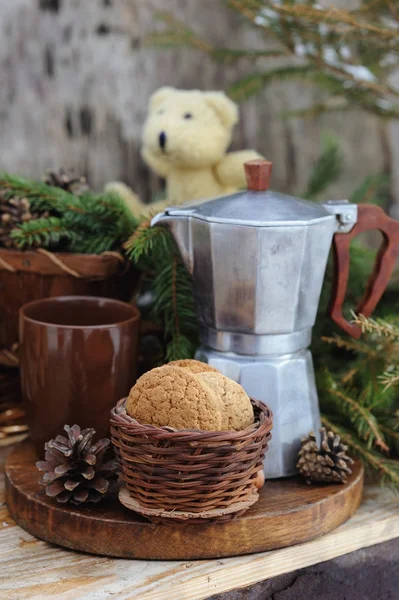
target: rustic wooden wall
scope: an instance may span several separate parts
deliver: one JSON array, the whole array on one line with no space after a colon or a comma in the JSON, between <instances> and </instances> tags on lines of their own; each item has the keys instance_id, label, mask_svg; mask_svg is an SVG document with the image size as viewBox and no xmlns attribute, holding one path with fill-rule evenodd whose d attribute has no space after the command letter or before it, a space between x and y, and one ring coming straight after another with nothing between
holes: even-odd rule
<instances>
[{"instance_id":1,"label":"rustic wooden wall","mask_svg":"<svg viewBox=\"0 0 399 600\"><path fill-rule=\"evenodd\" d=\"M166 84L187 88L220 89L250 68L248 64L227 68L214 64L200 53L187 50L163 51L145 47L144 38L153 27L153 10L161 7L177 15L210 40L221 44L254 47L260 43L253 31L247 28L217 0L0 0L0 169L38 176L48 168L74 166L86 172L95 188L101 188L106 181L120 179L129 183L145 198L156 190L159 182L148 173L139 156L140 134L150 93L159 86ZM367 173L392 169L392 137L376 119L359 111L307 119L281 120L280 111L301 107L319 98L319 92L298 83L274 83L258 97L241 106L241 120L234 139L234 147L254 147L275 162L273 187L297 192L303 188L312 164L319 152L321 131L334 131L341 137L346 166L345 173L328 195L333 198L346 196Z\"/></svg>"}]
</instances>

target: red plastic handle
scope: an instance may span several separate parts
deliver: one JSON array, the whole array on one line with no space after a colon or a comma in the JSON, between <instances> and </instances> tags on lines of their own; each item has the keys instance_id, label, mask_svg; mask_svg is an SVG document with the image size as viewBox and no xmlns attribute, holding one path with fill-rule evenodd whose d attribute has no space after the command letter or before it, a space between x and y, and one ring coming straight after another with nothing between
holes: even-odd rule
<instances>
[{"instance_id":1,"label":"red plastic handle","mask_svg":"<svg viewBox=\"0 0 399 600\"><path fill-rule=\"evenodd\" d=\"M383 235L383 241L376 258L374 269L368 281L364 295L356 308L356 313L369 317L372 313L386 288L393 270L399 251L399 222L387 216L381 208L375 205L361 204L358 207L358 219L356 224L349 233L336 233L333 242L335 261L333 290L330 308L330 316L341 328L353 337L359 338L362 332L360 327L347 321L342 314L342 310L346 294L349 275L350 258L349 251L351 242L359 233L370 230L379 230Z\"/></svg>"}]
</instances>

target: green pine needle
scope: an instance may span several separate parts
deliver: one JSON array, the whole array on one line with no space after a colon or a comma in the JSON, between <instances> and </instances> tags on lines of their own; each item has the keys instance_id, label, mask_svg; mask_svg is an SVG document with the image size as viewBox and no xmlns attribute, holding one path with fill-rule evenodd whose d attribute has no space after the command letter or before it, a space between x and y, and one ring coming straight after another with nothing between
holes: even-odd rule
<instances>
[{"instance_id":1,"label":"green pine needle","mask_svg":"<svg viewBox=\"0 0 399 600\"><path fill-rule=\"evenodd\" d=\"M336 137L325 133L322 137L322 151L311 173L307 187L302 197L309 199L314 199L330 185L336 181L341 176L343 165L343 156L338 141Z\"/></svg>"},{"instance_id":2,"label":"green pine needle","mask_svg":"<svg viewBox=\"0 0 399 600\"><path fill-rule=\"evenodd\" d=\"M358 204L361 203L370 203L377 204L384 207L389 190L389 177L383 174L369 174L364 180L360 186L354 191L350 197L350 202Z\"/></svg>"},{"instance_id":3,"label":"green pine needle","mask_svg":"<svg viewBox=\"0 0 399 600\"><path fill-rule=\"evenodd\" d=\"M49 217L47 218L42 218L23 223L12 230L10 236L18 249L24 250L30 248L51 248L57 246L62 243L69 242L77 243L78 237L76 233L66 229L62 222L62 220L56 217Z\"/></svg>"},{"instance_id":4,"label":"green pine needle","mask_svg":"<svg viewBox=\"0 0 399 600\"><path fill-rule=\"evenodd\" d=\"M353 314L353 322L362 328L363 333L373 334L378 337L385 338L394 342L399 340L399 324L396 317L393 322L388 322L387 320L379 318L366 318L362 315L357 315Z\"/></svg>"},{"instance_id":5,"label":"green pine needle","mask_svg":"<svg viewBox=\"0 0 399 600\"><path fill-rule=\"evenodd\" d=\"M247 60L247 72L235 82L229 90L231 97L240 102L260 92L272 81L295 77L302 83L317 85L335 99L333 103L327 100L302 110L302 116L308 114L318 114L324 110L340 110L351 107L360 108L385 119L399 118L399 92L391 82L391 74L397 70L399 63L399 45L396 26L398 16L395 2L367 2L362 9L320 7L316 0L300 3L289 0L278 2L269 2L265 0L228 0L227 6L233 10L265 40L264 48L250 49L218 47L201 38L195 31L166 11L155 14L166 26L166 30L154 32L149 38L150 43L164 48L187 47L203 52L217 62L234 64L238 60ZM284 66L276 68L274 60L278 56L284 57ZM268 71L265 63L269 57L272 62ZM270 40L275 41L270 50Z\"/></svg>"},{"instance_id":6,"label":"green pine needle","mask_svg":"<svg viewBox=\"0 0 399 600\"><path fill-rule=\"evenodd\" d=\"M381 382L384 386L384 391L388 390L388 389L399 385L399 366L392 366L383 373L379 378Z\"/></svg>"},{"instance_id":7,"label":"green pine needle","mask_svg":"<svg viewBox=\"0 0 399 600\"><path fill-rule=\"evenodd\" d=\"M387 458L374 450L369 449L361 443L359 441L350 430L349 430L333 417L328 416L323 416L322 421L324 426L340 435L341 439L363 462L369 473L378 477L380 481L381 485L388 485L394 492L399 492L399 460Z\"/></svg>"},{"instance_id":8,"label":"green pine needle","mask_svg":"<svg viewBox=\"0 0 399 600\"><path fill-rule=\"evenodd\" d=\"M143 221L137 228L133 235L127 241L124 246L127 254L131 260L137 264L143 259L149 259L151 256L164 257L170 256L173 246L170 233L164 227L151 227L149 221Z\"/></svg>"},{"instance_id":9,"label":"green pine needle","mask_svg":"<svg viewBox=\"0 0 399 600\"><path fill-rule=\"evenodd\" d=\"M39 247L72 252L97 254L106 251L119 249L139 224L120 197L113 193L97 194L90 192L77 196L60 188L47 185L43 183L3 173L0 177L0 192L6 199L16 197L29 199L31 212L47 215L18 225L11 232L11 237L17 248L24 249Z\"/></svg>"},{"instance_id":10,"label":"green pine needle","mask_svg":"<svg viewBox=\"0 0 399 600\"><path fill-rule=\"evenodd\" d=\"M359 397L359 392L355 389L347 389L343 386L338 384L326 369L322 377L318 377L318 388L320 392L322 409L330 412L332 409L337 414L349 420L352 426L356 431L361 440L365 441L368 448L376 447L386 453L390 450L385 441L384 435L380 428L376 418L368 407L363 405L362 401Z\"/></svg>"},{"instance_id":11,"label":"green pine needle","mask_svg":"<svg viewBox=\"0 0 399 600\"><path fill-rule=\"evenodd\" d=\"M155 298L152 315L155 320L163 325L167 343L166 356L167 361L192 357L198 344L198 325L195 313L191 278L181 262L171 235L169 231L162 227L152 227L147 219L141 223L125 245L126 253L137 266L152 273L152 288Z\"/></svg>"},{"instance_id":12,"label":"green pine needle","mask_svg":"<svg viewBox=\"0 0 399 600\"><path fill-rule=\"evenodd\" d=\"M262 91L266 86L274 81L279 81L291 79L302 79L311 75L311 69L307 66L289 66L276 69L272 69L266 72L262 72L252 73L244 76L238 80L231 86L227 89L227 93L231 99L239 103L244 101Z\"/></svg>"}]
</instances>

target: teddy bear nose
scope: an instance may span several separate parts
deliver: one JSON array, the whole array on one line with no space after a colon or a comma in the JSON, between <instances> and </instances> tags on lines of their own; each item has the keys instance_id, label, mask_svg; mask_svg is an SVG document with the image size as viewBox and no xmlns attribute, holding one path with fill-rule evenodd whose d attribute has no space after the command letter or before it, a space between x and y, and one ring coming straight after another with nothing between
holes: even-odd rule
<instances>
[{"instance_id":1,"label":"teddy bear nose","mask_svg":"<svg viewBox=\"0 0 399 600\"><path fill-rule=\"evenodd\" d=\"M161 149L164 150L166 145L166 134L163 132L162 131L159 135L159 144Z\"/></svg>"}]
</instances>

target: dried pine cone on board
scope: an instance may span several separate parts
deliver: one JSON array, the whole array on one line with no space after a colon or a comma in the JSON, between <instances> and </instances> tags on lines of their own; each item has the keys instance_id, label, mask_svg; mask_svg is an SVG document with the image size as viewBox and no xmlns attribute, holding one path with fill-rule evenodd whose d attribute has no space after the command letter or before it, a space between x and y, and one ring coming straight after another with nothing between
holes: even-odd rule
<instances>
[{"instance_id":1,"label":"dried pine cone on board","mask_svg":"<svg viewBox=\"0 0 399 600\"><path fill-rule=\"evenodd\" d=\"M45 444L45 460L36 462L37 469L45 472L40 483L46 486L46 494L61 503L70 502L77 505L87 502L97 502L105 495L117 478L117 463L116 459L104 461L106 453L110 446L110 440L106 438L100 440L92 446L92 440L95 430L90 428L82 430L78 425L69 426L65 424L64 429L67 433L67 437L59 435L54 439Z\"/></svg>"},{"instance_id":2,"label":"dried pine cone on board","mask_svg":"<svg viewBox=\"0 0 399 600\"><path fill-rule=\"evenodd\" d=\"M321 443L319 448L316 439L315 434L312 432L301 441L301 446L297 468L308 484L315 482L334 483L346 483L348 475L352 473L349 466L354 461L346 454L348 447L341 443L340 436L323 428L320 429L321 437Z\"/></svg>"}]
</instances>

